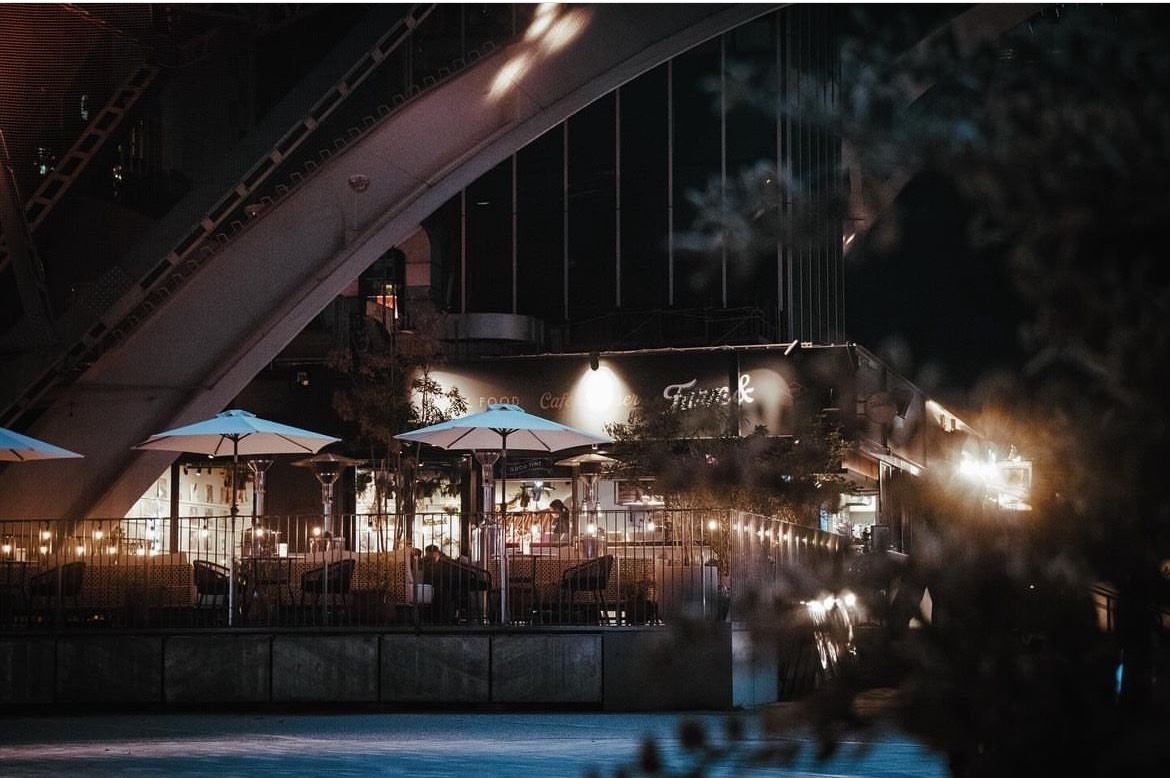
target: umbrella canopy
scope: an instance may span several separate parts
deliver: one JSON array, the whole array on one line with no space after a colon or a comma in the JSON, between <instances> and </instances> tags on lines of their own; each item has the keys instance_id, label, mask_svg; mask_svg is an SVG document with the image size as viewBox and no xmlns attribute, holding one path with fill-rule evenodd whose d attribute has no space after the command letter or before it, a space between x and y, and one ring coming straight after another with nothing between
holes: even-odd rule
<instances>
[{"instance_id":1,"label":"umbrella canopy","mask_svg":"<svg viewBox=\"0 0 1170 778\"><path fill-rule=\"evenodd\" d=\"M319 449L341 439L266 420L244 410L227 410L212 418L157 434L135 448L172 451L220 456L229 454L247 456L290 453L315 454Z\"/></svg>"},{"instance_id":2,"label":"umbrella canopy","mask_svg":"<svg viewBox=\"0 0 1170 778\"><path fill-rule=\"evenodd\" d=\"M395 436L399 440L425 443L449 450L518 449L551 452L584 445L609 444L612 440L527 413L519 406L508 404L492 404L484 411Z\"/></svg>"},{"instance_id":3,"label":"umbrella canopy","mask_svg":"<svg viewBox=\"0 0 1170 778\"><path fill-rule=\"evenodd\" d=\"M619 460L593 451L581 454L558 461L556 465L569 467L595 465L600 466L620 463Z\"/></svg>"},{"instance_id":4,"label":"umbrella canopy","mask_svg":"<svg viewBox=\"0 0 1170 778\"><path fill-rule=\"evenodd\" d=\"M14 432L5 428L0 428L0 461L30 461L69 458L79 458L83 455L52 445L31 437Z\"/></svg>"},{"instance_id":5,"label":"umbrella canopy","mask_svg":"<svg viewBox=\"0 0 1170 778\"><path fill-rule=\"evenodd\" d=\"M293 466L315 468L326 470L335 469L341 469L353 465L361 464L366 460L355 459L332 453L323 453L315 456L293 462Z\"/></svg>"},{"instance_id":6,"label":"umbrella canopy","mask_svg":"<svg viewBox=\"0 0 1170 778\"><path fill-rule=\"evenodd\" d=\"M235 521L238 511L236 482L239 455L250 456L292 453L305 453L314 454L321 448L340 439L263 419L243 410L227 410L209 419L154 435L135 448L203 454L214 457L230 453L232 457L231 480L231 527L229 539L235 536ZM234 555L229 555L229 565L233 566L229 579L228 602L228 625L232 626L234 609Z\"/></svg>"}]
</instances>

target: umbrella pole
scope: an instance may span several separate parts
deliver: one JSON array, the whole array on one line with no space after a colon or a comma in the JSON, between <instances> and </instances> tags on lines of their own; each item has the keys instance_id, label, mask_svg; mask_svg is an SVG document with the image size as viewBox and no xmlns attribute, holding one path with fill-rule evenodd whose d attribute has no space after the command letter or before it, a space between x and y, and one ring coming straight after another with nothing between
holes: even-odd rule
<instances>
[{"instance_id":1,"label":"umbrella pole","mask_svg":"<svg viewBox=\"0 0 1170 778\"><path fill-rule=\"evenodd\" d=\"M231 480L232 499L230 513L230 530L228 539L229 575L228 620L228 627L233 625L234 602L235 596L234 551L234 535L235 523L238 510L236 492L236 472L238 465L238 437L233 437L233 460Z\"/></svg>"},{"instance_id":2,"label":"umbrella pole","mask_svg":"<svg viewBox=\"0 0 1170 778\"><path fill-rule=\"evenodd\" d=\"M498 578L500 617L500 624L510 624L510 613L508 607L508 584L507 531L508 522L507 511L507 481L506 460L508 432L501 432L502 443L501 466L501 474L502 492L501 496L502 530L502 541L499 551Z\"/></svg>"}]
</instances>

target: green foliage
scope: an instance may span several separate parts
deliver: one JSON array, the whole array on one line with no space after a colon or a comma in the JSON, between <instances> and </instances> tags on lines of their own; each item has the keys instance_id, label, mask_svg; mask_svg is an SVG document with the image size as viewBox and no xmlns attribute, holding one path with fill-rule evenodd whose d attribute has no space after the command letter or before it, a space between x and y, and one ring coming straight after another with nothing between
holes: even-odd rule
<instances>
[{"instance_id":1,"label":"green foliage","mask_svg":"<svg viewBox=\"0 0 1170 778\"><path fill-rule=\"evenodd\" d=\"M386 330L377 322L363 317L360 334L349 349L332 354L329 365L350 380L333 397L334 408L342 419L355 425L360 440L370 448L372 460L382 462L394 475L389 480L389 492L395 496L400 510L412 511L414 498L453 488L449 479L439 474L424 475L418 472L419 452L416 446L413 462L402 457L404 446L393 437L406 431L448 420L465 414L469 407L457 387L443 387L430 373L431 366L441 359L441 318L437 312L417 305L414 328L408 335ZM378 505L390 494L379 494Z\"/></svg>"},{"instance_id":2,"label":"green foliage","mask_svg":"<svg viewBox=\"0 0 1170 778\"><path fill-rule=\"evenodd\" d=\"M733 507L805 524L815 524L820 507L835 509L845 484L840 474L842 458L848 448L840 433L823 417L807 420L791 437L769 437L763 429L745 437L728 434L727 408L699 408L682 412L672 410L665 400L634 410L627 423L607 426L607 433L615 440L622 463L617 473L627 478L652 477L670 507Z\"/></svg>"},{"instance_id":3,"label":"green foliage","mask_svg":"<svg viewBox=\"0 0 1170 778\"><path fill-rule=\"evenodd\" d=\"M852 575L823 578L825 591L855 586L872 627L858 632L858 664L848 664L808 702L803 718L830 754L846 730L891 721L946 756L953 774L966 776L1155 774L1170 761L1164 730L1170 719L1166 633L1157 616L1170 600L1162 567L1170 557L1170 506L1163 486L1170 447L1165 398L1170 381L1170 270L1162 235L1170 216L1170 31L1157 8L1131 6L1060 6L986 45L944 34L910 50L894 39L900 25L871 16L843 46L839 111L748 90L735 91L771 114L777 109L840 134L853 161L853 195L805 204L867 219L886 207L901 184L920 171L949 179L972 215L966 240L985 256L1002 258L1030 315L1020 335L1033 356L1025 376L992 376L972 397L984 409L975 426L993 439L1014 441L1037 462L1032 512L1003 518L948 473L933 470L914 499L915 550L905 564L878 557L860 559ZM798 195L812 182L790 180L765 162L733 179L733 192L704 192L697 242L732 241L731 249L800 237L810 221ZM1091 596L1093 585L1114 585L1121 599L1112 633L1099 630ZM756 628L776 635L785 603L781 596ZM886 218L868 240L899 241L896 222ZM927 589L935 605L929 620L919 605ZM883 704L871 705L874 686L884 688Z\"/></svg>"}]
</instances>

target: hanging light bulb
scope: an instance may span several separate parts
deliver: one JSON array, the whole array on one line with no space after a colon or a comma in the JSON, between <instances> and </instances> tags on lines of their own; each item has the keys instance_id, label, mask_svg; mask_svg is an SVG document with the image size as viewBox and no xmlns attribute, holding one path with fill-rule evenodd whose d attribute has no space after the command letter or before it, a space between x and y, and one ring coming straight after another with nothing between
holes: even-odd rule
<instances>
[{"instance_id":1,"label":"hanging light bulb","mask_svg":"<svg viewBox=\"0 0 1170 778\"><path fill-rule=\"evenodd\" d=\"M102 524L100 521L97 526L93 531L92 536L95 541L100 541L104 536L104 532L102 528Z\"/></svg>"}]
</instances>

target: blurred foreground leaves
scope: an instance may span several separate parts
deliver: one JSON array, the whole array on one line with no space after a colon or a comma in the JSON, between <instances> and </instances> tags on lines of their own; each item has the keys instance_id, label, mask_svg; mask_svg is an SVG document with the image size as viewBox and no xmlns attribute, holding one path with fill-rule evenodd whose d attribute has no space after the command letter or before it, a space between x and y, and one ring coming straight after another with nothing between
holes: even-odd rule
<instances>
[{"instance_id":1,"label":"blurred foreground leaves","mask_svg":"<svg viewBox=\"0 0 1170 778\"><path fill-rule=\"evenodd\" d=\"M1032 358L1024 375L992 377L970 395L976 427L992 441L1015 443L1036 462L1032 512L1007 516L987 510L986 500L937 467L922 479L914 497L915 547L905 561L871 555L816 574L824 592L855 588L867 617L856 627L856 649L805 703L796 721L817 734L820 757L832 754L844 733L896 726L946 756L953 774L965 776L1161 774L1170 762L1166 637L1157 615L1168 602L1164 568L1170 556L1170 506L1165 487L1170 445L1166 396L1170 387L1170 265L1163 236L1170 215L1170 31L1163 13L1151 6L1060 6L984 46L963 45L945 33L909 50L882 31L897 31L889 16L854 21L861 33L843 42L839 111L739 89L736 96L835 130L856 162L853 191L815 208L838 208L842 216L888 208L891 190L922 171L948 178L973 216L967 239L980 256L1000 256L1029 315L1021 334ZM697 193L704 212L695 241L728 240L733 251L800 235L815 218L776 205L808 186L763 163L733 178L735 191ZM812 585L807 582L758 597L752 625L759 642L795 635L792 601ZM700 772L744 754L688 727L680 736ZM1112 632L1100 630L1091 594L1095 585L1111 585L1120 596ZM750 760L786 764L794 757L790 740L752 744ZM792 722L764 712L764 730L791 733ZM901 237L887 228L870 239L896 241ZM934 608L922 612L925 591Z\"/></svg>"}]
</instances>

